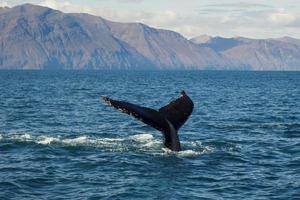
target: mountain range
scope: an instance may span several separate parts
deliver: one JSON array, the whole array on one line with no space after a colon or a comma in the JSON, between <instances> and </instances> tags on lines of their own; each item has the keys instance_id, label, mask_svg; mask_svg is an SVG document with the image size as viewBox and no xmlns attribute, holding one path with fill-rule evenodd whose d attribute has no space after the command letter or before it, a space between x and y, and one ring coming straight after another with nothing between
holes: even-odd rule
<instances>
[{"instance_id":1,"label":"mountain range","mask_svg":"<svg viewBox=\"0 0 300 200\"><path fill-rule=\"evenodd\" d=\"M178 33L173 31L153 28L141 23L122 23L109 21L101 17L80 13L65 13L45 7L29 4L25 4L9 8L0 8L0 69L102 69L149 69L153 70L162 69L188 69L239 70L300 70L300 40L288 37L273 39L251 39L239 37L232 38L214 37L204 35L189 40Z\"/></svg>"}]
</instances>

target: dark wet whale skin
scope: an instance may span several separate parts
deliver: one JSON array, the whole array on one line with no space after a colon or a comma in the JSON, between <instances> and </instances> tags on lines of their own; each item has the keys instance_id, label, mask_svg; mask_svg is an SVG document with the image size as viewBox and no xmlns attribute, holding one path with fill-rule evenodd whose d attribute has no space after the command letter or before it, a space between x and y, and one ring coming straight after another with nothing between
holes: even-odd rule
<instances>
[{"instance_id":1,"label":"dark wet whale skin","mask_svg":"<svg viewBox=\"0 0 300 200\"><path fill-rule=\"evenodd\" d=\"M154 128L162 132L164 135L165 140L164 143L165 146L173 151L180 151L181 147L178 135L178 130L186 121L191 114L193 110L194 105L191 99L186 95L185 91L181 91L181 96L177 99L171 102L167 105L161 108L157 111L153 109L136 105L134 104L123 101L119 101L111 99L107 97L101 97L105 102L119 110L136 118Z\"/></svg>"}]
</instances>

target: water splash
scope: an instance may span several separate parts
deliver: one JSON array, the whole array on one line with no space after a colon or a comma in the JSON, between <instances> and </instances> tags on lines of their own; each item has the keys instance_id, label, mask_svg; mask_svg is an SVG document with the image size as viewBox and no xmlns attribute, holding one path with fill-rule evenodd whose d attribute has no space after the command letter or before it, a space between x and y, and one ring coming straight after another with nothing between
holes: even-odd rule
<instances>
[{"instance_id":1,"label":"water splash","mask_svg":"<svg viewBox=\"0 0 300 200\"><path fill-rule=\"evenodd\" d=\"M37 136L27 133L21 134L10 134L0 135L0 142L3 140L9 141L13 143L18 142L33 143L41 145L46 145L59 146L63 147L68 146L77 147L75 146L97 148L108 151L138 151L155 155L171 156L186 157L192 157L197 156L212 150L212 148L208 146L203 146L201 141L184 141L182 144L188 148L188 149L178 152L174 152L164 147L161 138L156 138L151 134L147 133L137 134L121 138L119 137L114 138L110 137L97 137L85 135L81 135L77 137L70 138L62 136L46 136L48 135Z\"/></svg>"}]
</instances>

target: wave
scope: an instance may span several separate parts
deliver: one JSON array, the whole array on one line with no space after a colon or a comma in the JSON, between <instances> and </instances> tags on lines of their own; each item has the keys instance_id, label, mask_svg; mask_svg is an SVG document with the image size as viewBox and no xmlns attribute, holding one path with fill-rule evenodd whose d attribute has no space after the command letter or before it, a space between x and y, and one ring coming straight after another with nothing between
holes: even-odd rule
<instances>
[{"instance_id":1,"label":"wave","mask_svg":"<svg viewBox=\"0 0 300 200\"><path fill-rule=\"evenodd\" d=\"M83 135L76 137L71 138L64 136L54 136L40 135L38 136L27 133L23 133L21 134L0 134L0 141L20 142L29 144L32 143L40 145L48 145L66 147L77 147L89 147L98 148L105 151L123 152L126 151L137 151L145 153L149 153L155 155L171 156L186 157L191 157L200 155L204 153L211 152L213 148L203 145L201 141L183 141L181 146L184 146L185 150L178 152L171 151L171 150L164 147L163 144L162 139L156 138L151 134L147 133L137 134L129 136L123 137L98 137Z\"/></svg>"}]
</instances>

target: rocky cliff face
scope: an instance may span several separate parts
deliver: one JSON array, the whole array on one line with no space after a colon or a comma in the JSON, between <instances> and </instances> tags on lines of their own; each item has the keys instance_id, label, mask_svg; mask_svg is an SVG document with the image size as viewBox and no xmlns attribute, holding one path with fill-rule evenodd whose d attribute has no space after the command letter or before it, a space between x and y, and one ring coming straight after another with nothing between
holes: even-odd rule
<instances>
[{"instance_id":1,"label":"rocky cliff face","mask_svg":"<svg viewBox=\"0 0 300 200\"><path fill-rule=\"evenodd\" d=\"M108 24L113 35L136 49L140 53L147 58L156 66L162 69L167 68L196 69L194 68L223 68L227 63L223 58L210 48L201 47L186 39L178 33L170 31L151 28L143 24L129 23L128 24L122 23L115 23L109 22Z\"/></svg>"},{"instance_id":2,"label":"rocky cliff face","mask_svg":"<svg viewBox=\"0 0 300 200\"><path fill-rule=\"evenodd\" d=\"M299 40L292 38L286 38L263 40L254 40L243 38L232 38L228 39L219 37L215 38L210 36L197 40L188 40L176 32L152 28L146 25L138 23L122 23L112 22L99 17L86 14L68 14L45 7L27 4L10 8L0 8L0 69L238 69L271 70L300 70L300 59Z\"/></svg>"}]
</instances>

